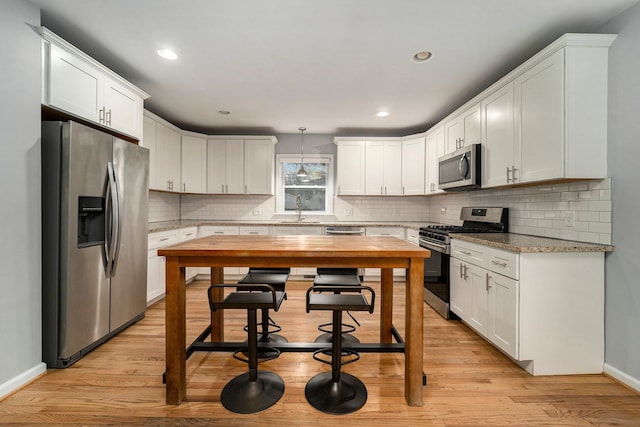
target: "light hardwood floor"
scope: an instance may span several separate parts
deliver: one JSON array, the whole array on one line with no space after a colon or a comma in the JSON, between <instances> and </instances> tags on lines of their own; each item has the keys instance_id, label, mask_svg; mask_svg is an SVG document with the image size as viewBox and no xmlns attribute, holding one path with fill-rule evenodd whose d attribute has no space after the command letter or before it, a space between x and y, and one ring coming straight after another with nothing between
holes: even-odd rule
<instances>
[{"instance_id":1,"label":"light hardwood floor","mask_svg":"<svg viewBox=\"0 0 640 427\"><path fill-rule=\"evenodd\" d=\"M368 388L368 401L362 409L352 414L337 416L321 413L308 404L304 396L304 387L309 378L329 367L313 360L310 353L284 353L278 359L261 364L260 368L276 372L285 380L285 394L276 405L258 414L240 415L229 412L219 403L220 390L231 378L246 371L246 365L232 358L229 353L196 353L187 362L187 400L179 406L167 406L161 376L164 369L164 302L160 301L148 310L145 318L98 348L66 370L52 370L31 384L0 401L0 425L41 425L255 426L488 426L640 426L640 395L603 375L532 377L458 321L446 321L425 305L424 369L428 377L423 407L408 407L405 403L403 389L404 362L401 354L363 354L360 361L346 366L344 370L360 378ZM330 320L330 313L304 313L304 292L311 284L307 281L290 281L287 285L288 299L272 317L284 327L282 333L291 341L311 341L317 334L316 325ZM187 332L189 342L203 330L210 318L206 296L207 282L197 282L187 287ZM377 313L357 313L360 324L356 335L364 341L376 341L378 320ZM242 327L246 322L246 312L233 310L225 313L227 337L240 340L245 336ZM403 284L395 283L394 323L401 333L404 329Z\"/></svg>"}]
</instances>

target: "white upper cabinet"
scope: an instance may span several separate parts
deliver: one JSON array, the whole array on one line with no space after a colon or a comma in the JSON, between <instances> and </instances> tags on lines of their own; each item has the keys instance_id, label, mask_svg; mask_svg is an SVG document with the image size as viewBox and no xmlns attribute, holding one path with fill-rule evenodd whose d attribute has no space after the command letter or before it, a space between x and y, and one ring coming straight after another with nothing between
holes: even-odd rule
<instances>
[{"instance_id":1,"label":"white upper cabinet","mask_svg":"<svg viewBox=\"0 0 640 427\"><path fill-rule=\"evenodd\" d=\"M401 142L397 141L365 141L365 195L402 195L402 147Z\"/></svg>"},{"instance_id":2,"label":"white upper cabinet","mask_svg":"<svg viewBox=\"0 0 640 427\"><path fill-rule=\"evenodd\" d=\"M190 193L206 193L207 183L207 164L206 166L207 158L206 154L207 146L206 135L196 136L198 135L182 135L181 148L181 156L182 186L180 191Z\"/></svg>"},{"instance_id":3,"label":"white upper cabinet","mask_svg":"<svg viewBox=\"0 0 640 427\"><path fill-rule=\"evenodd\" d=\"M143 125L143 101L150 96L45 28L41 28L43 40L43 77L42 104L58 109L87 120L97 123L138 139L142 139Z\"/></svg>"},{"instance_id":4,"label":"white upper cabinet","mask_svg":"<svg viewBox=\"0 0 640 427\"><path fill-rule=\"evenodd\" d=\"M615 39L616 35L598 34L565 34L553 43L472 100L470 104L476 105L479 100L482 129L482 187L489 187L569 179L594 179L607 177L607 85L608 49Z\"/></svg>"},{"instance_id":5,"label":"white upper cabinet","mask_svg":"<svg viewBox=\"0 0 640 427\"><path fill-rule=\"evenodd\" d=\"M481 142L481 113L479 104L474 104L460 113L447 120L445 125L446 137L446 153L450 153L465 146L472 144Z\"/></svg>"},{"instance_id":6,"label":"white upper cabinet","mask_svg":"<svg viewBox=\"0 0 640 427\"><path fill-rule=\"evenodd\" d=\"M415 137L402 141L402 195L421 195L425 194L425 136Z\"/></svg>"},{"instance_id":7,"label":"white upper cabinet","mask_svg":"<svg viewBox=\"0 0 640 427\"><path fill-rule=\"evenodd\" d=\"M274 151L275 138L270 137L263 139L209 139L207 143L207 192L214 194L274 194Z\"/></svg>"},{"instance_id":8,"label":"white upper cabinet","mask_svg":"<svg viewBox=\"0 0 640 427\"><path fill-rule=\"evenodd\" d=\"M154 177L154 188L160 190L173 191L177 192L181 191L181 137L178 132L165 125L160 123L156 123L156 155L154 158L157 163L155 170L158 175Z\"/></svg>"},{"instance_id":9,"label":"white upper cabinet","mask_svg":"<svg viewBox=\"0 0 640 427\"><path fill-rule=\"evenodd\" d=\"M338 195L361 195L365 194L365 141L347 140L349 141L336 141L337 145L337 182L336 191Z\"/></svg>"},{"instance_id":10,"label":"white upper cabinet","mask_svg":"<svg viewBox=\"0 0 640 427\"><path fill-rule=\"evenodd\" d=\"M438 159L445 154L445 143L444 126L441 125L434 128L427 133L425 140L425 148L426 152L425 163L425 194L432 194L441 193L445 191L438 188Z\"/></svg>"},{"instance_id":11,"label":"white upper cabinet","mask_svg":"<svg viewBox=\"0 0 640 427\"><path fill-rule=\"evenodd\" d=\"M514 171L516 159L514 143L514 120L513 116L514 108L513 81L508 83L481 101L483 120L482 130L483 134L482 167L482 187L490 187L511 182Z\"/></svg>"},{"instance_id":12,"label":"white upper cabinet","mask_svg":"<svg viewBox=\"0 0 640 427\"><path fill-rule=\"evenodd\" d=\"M273 141L269 140L258 140L245 140L244 173L244 189L246 194L274 194L274 176L275 150Z\"/></svg>"}]
</instances>

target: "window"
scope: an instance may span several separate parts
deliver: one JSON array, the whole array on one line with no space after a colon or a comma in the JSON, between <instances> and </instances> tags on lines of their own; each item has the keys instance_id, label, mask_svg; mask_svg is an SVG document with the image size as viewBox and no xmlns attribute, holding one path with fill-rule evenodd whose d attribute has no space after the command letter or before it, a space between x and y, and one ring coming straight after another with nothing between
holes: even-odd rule
<instances>
[{"instance_id":1,"label":"window","mask_svg":"<svg viewBox=\"0 0 640 427\"><path fill-rule=\"evenodd\" d=\"M319 156L304 156L304 167L307 172L308 178L302 178L296 175L301 165L301 158L289 155L278 155L277 194L277 213L296 213L298 209L298 200L302 212L309 214L331 214L333 209L333 156L329 155Z\"/></svg>"}]
</instances>

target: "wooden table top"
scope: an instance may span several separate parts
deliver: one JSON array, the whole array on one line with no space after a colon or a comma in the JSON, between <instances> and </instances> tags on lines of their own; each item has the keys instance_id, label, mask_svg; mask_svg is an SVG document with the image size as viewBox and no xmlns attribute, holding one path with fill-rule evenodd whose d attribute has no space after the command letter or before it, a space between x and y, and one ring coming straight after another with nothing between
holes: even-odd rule
<instances>
[{"instance_id":1,"label":"wooden table top","mask_svg":"<svg viewBox=\"0 0 640 427\"><path fill-rule=\"evenodd\" d=\"M253 257L271 257L275 256L284 257L324 257L331 256L337 258L368 257L409 258L426 258L430 257L430 251L392 236L314 236L292 235L277 236L263 235L215 235L192 240L167 247L158 250L158 256L181 256L204 257L208 256Z\"/></svg>"}]
</instances>

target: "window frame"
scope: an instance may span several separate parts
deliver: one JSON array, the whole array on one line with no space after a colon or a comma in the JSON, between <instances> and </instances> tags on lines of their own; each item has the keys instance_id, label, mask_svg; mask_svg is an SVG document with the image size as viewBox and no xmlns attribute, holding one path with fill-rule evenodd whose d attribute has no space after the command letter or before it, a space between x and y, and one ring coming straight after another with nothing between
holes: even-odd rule
<instances>
[{"instance_id":1,"label":"window frame","mask_svg":"<svg viewBox=\"0 0 640 427\"><path fill-rule=\"evenodd\" d=\"M334 178L334 154L310 154L304 156L304 164L311 163L327 163L327 169L325 203L325 211L302 211L303 214L320 216L325 215L333 215ZM275 192L276 200L276 214L295 214L291 211L285 211L285 200L284 193L285 189L283 175L283 163L302 163L302 157L294 154L278 154L276 157L276 188Z\"/></svg>"}]
</instances>

